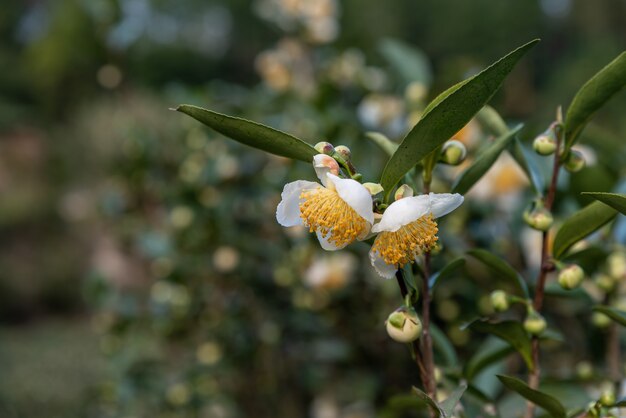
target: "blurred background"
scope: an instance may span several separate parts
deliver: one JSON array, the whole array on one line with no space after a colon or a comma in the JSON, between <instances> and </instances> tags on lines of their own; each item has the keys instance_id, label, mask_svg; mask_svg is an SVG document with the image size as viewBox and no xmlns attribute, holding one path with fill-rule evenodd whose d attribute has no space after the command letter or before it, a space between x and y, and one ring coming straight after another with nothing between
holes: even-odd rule
<instances>
[{"instance_id":1,"label":"blurred background","mask_svg":"<svg viewBox=\"0 0 626 418\"><path fill-rule=\"evenodd\" d=\"M280 229L273 216L284 183L298 179L315 179L310 166L263 154L228 140L169 108L185 102L266 123L315 143L322 140L351 147L355 164L367 181L376 181L387 158L363 133L374 130L400 140L431 98L448 86L476 72L519 45L537 37L543 40L512 73L492 104L510 123L525 121L521 137L526 145L554 119L556 105L567 105L581 84L626 47L626 0L538 0L526 1L398 0L390 3L371 0L4 0L0 22L0 417L277 417L349 418L409 416L388 400L417 382L406 348L387 339L382 321L401 302L395 282L379 279L370 268L364 243L337 254L324 253L305 231ZM537 267L539 236L520 225L520 215L530 195L518 168L505 155L473 191L476 198L443 224L446 260L472 246L493 247L526 273ZM562 200L564 212L582 203L577 192L616 190L625 167L626 97L622 95L600 112L582 142L589 154L586 171L564 179L573 192ZM448 336L439 343L438 362L453 367L477 349L483 338L458 327L467 319L490 312L484 298L492 288L488 271L473 269L444 284L436 295L436 323ZM571 337L580 343L564 361L585 357L601 359L603 351L575 330ZM474 154L490 137L473 122L457 135ZM441 169L435 189L446 190L456 171ZM482 389L497 394L499 387L486 376Z\"/></svg>"}]
</instances>

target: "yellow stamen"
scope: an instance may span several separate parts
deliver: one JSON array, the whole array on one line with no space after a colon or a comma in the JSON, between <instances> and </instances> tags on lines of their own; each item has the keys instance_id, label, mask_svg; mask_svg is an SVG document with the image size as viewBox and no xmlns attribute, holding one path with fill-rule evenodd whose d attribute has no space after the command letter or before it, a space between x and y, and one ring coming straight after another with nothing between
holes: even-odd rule
<instances>
[{"instance_id":1,"label":"yellow stamen","mask_svg":"<svg viewBox=\"0 0 626 418\"><path fill-rule=\"evenodd\" d=\"M386 264L402 266L415 260L415 257L433 248L438 239L437 234L438 228L432 214L428 214L407 225L403 226L395 232L381 232L377 237L372 247L372 251L379 254Z\"/></svg>"},{"instance_id":2,"label":"yellow stamen","mask_svg":"<svg viewBox=\"0 0 626 418\"><path fill-rule=\"evenodd\" d=\"M301 217L311 232L318 231L332 243L338 247L342 247L360 238L367 233L367 223L365 219L359 215L353 208L340 198L336 191L325 188L318 188L316 189L303 191L299 197L303 200L300 206Z\"/></svg>"}]
</instances>

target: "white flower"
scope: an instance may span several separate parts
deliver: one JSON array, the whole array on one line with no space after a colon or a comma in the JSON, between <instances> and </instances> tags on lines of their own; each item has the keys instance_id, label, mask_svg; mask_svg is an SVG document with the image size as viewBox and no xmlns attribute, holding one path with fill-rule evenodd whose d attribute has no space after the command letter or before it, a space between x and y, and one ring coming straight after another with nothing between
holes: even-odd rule
<instances>
[{"instance_id":1,"label":"white flower","mask_svg":"<svg viewBox=\"0 0 626 418\"><path fill-rule=\"evenodd\" d=\"M464 199L460 194L431 194L403 198L392 203L385 211L380 222L372 227L372 232L378 233L370 252L370 261L380 276L387 278L393 278L397 270L404 265L415 260L417 256L431 249L435 244L438 238L436 235L438 231L436 219L449 213L461 205Z\"/></svg>"},{"instance_id":2,"label":"white flower","mask_svg":"<svg viewBox=\"0 0 626 418\"><path fill-rule=\"evenodd\" d=\"M374 221L371 193L360 183L351 179L343 179L338 177L339 169L335 160L325 154L319 154L314 157L313 163L316 173L322 184L308 181L300 180L286 184L281 195L282 199L277 208L276 215L278 223L286 227L301 225L309 226L310 232L316 232L322 248L328 250L335 250L343 248L356 240L364 239L368 234Z\"/></svg>"}]
</instances>

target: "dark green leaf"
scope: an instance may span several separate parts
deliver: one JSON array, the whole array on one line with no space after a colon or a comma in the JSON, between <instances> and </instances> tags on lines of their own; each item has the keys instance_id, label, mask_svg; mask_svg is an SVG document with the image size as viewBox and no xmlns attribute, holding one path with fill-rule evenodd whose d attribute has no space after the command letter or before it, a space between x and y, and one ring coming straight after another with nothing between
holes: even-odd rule
<instances>
[{"instance_id":1,"label":"dark green leaf","mask_svg":"<svg viewBox=\"0 0 626 418\"><path fill-rule=\"evenodd\" d=\"M175 110L186 114L208 126L220 133L234 140L250 146L273 154L307 162L311 162L317 151L309 144L291 135L256 122L226 115L191 105L180 105Z\"/></svg>"},{"instance_id":2,"label":"dark green leaf","mask_svg":"<svg viewBox=\"0 0 626 418\"><path fill-rule=\"evenodd\" d=\"M437 402L432 399L425 393L416 387L412 387L412 391L417 397L417 398L421 400L430 407L434 414L435 418L441 417L445 417L444 412L437 403Z\"/></svg>"},{"instance_id":3,"label":"dark green leaf","mask_svg":"<svg viewBox=\"0 0 626 418\"><path fill-rule=\"evenodd\" d=\"M482 262L500 275L500 277L506 279L515 285L522 297L529 298L529 291L526 283L519 273L505 261L487 250L479 249L474 249L467 252L468 254Z\"/></svg>"},{"instance_id":4,"label":"dark green leaf","mask_svg":"<svg viewBox=\"0 0 626 418\"><path fill-rule=\"evenodd\" d=\"M414 166L426 156L449 139L468 123L471 119L496 92L504 79L524 54L539 41L535 40L526 44L512 52L480 73L468 80L424 115L407 135L386 165L381 178L381 183L386 193L385 199L388 201L397 182Z\"/></svg>"},{"instance_id":5,"label":"dark green leaf","mask_svg":"<svg viewBox=\"0 0 626 418\"><path fill-rule=\"evenodd\" d=\"M364 135L377 145L390 156L397 150L399 144L393 142L383 134L376 132L368 132Z\"/></svg>"},{"instance_id":6,"label":"dark green leaf","mask_svg":"<svg viewBox=\"0 0 626 418\"><path fill-rule=\"evenodd\" d=\"M446 334L438 327L432 323L430 325L432 339L435 350L442 356L442 362L446 365L451 367L458 365L458 359L454 348L452 344L449 340Z\"/></svg>"},{"instance_id":7,"label":"dark green leaf","mask_svg":"<svg viewBox=\"0 0 626 418\"><path fill-rule=\"evenodd\" d=\"M591 192L584 192L583 195L587 195L617 210L621 213L626 215L626 195L622 194L611 193Z\"/></svg>"},{"instance_id":8,"label":"dark green leaf","mask_svg":"<svg viewBox=\"0 0 626 418\"><path fill-rule=\"evenodd\" d=\"M494 363L505 358L516 350L510 344L506 344L497 339L493 339L493 344L489 347L477 351L475 355L466 363L463 375L469 380Z\"/></svg>"},{"instance_id":9,"label":"dark green leaf","mask_svg":"<svg viewBox=\"0 0 626 418\"><path fill-rule=\"evenodd\" d=\"M444 280L454 274L456 270L465 265L465 258L460 257L453 260L445 266L438 272L434 273L429 280L429 286L432 290L438 284L440 280Z\"/></svg>"},{"instance_id":10,"label":"dark green leaf","mask_svg":"<svg viewBox=\"0 0 626 418\"><path fill-rule=\"evenodd\" d=\"M415 81L423 83L426 87L430 86L432 79L432 73L429 59L422 51L412 46L398 40L392 39L385 39L380 43L379 48L380 52L393 68L402 78L405 83L410 83Z\"/></svg>"},{"instance_id":11,"label":"dark green leaf","mask_svg":"<svg viewBox=\"0 0 626 418\"><path fill-rule=\"evenodd\" d=\"M459 402L464 393L467 388L467 384L463 383L458 387L454 390L448 398L441 402L440 406L443 411L445 417L452 417L454 410L456 406Z\"/></svg>"},{"instance_id":12,"label":"dark green leaf","mask_svg":"<svg viewBox=\"0 0 626 418\"><path fill-rule=\"evenodd\" d=\"M480 320L477 320L470 323L468 326L473 331L491 334L500 338L508 343L518 351L526 363L529 369L533 368L531 353L531 343L529 338L521 323L516 321L488 322Z\"/></svg>"},{"instance_id":13,"label":"dark green leaf","mask_svg":"<svg viewBox=\"0 0 626 418\"><path fill-rule=\"evenodd\" d=\"M602 305L598 305L593 307L594 311L603 313L622 326L626 326L626 312L618 309L607 306Z\"/></svg>"},{"instance_id":14,"label":"dark green leaf","mask_svg":"<svg viewBox=\"0 0 626 418\"><path fill-rule=\"evenodd\" d=\"M532 157L524 148L518 139L516 137L509 148L511 154L518 164L526 174L529 180L534 193L538 196L543 195L544 180L541 172Z\"/></svg>"},{"instance_id":15,"label":"dark green leaf","mask_svg":"<svg viewBox=\"0 0 626 418\"><path fill-rule=\"evenodd\" d=\"M567 415L564 407L557 399L549 395L534 389L530 388L527 384L520 380L512 377L501 375L497 375L498 378L507 388L516 392L526 399L532 402L546 411L552 416L558 418L566 418Z\"/></svg>"},{"instance_id":16,"label":"dark green leaf","mask_svg":"<svg viewBox=\"0 0 626 418\"><path fill-rule=\"evenodd\" d=\"M569 248L577 242L598 229L614 218L617 212L613 209L600 202L594 202L578 211L568 218L563 224L558 231L555 238L553 248L553 254L556 259L561 258Z\"/></svg>"},{"instance_id":17,"label":"dark green leaf","mask_svg":"<svg viewBox=\"0 0 626 418\"><path fill-rule=\"evenodd\" d=\"M517 127L500 137L483 152L478 157L471 166L466 169L457 179L452 189L452 193L466 194L471 188L491 167L495 162L500 154L509 144L513 140L515 135L523 126L519 124Z\"/></svg>"},{"instance_id":18,"label":"dark green leaf","mask_svg":"<svg viewBox=\"0 0 626 418\"><path fill-rule=\"evenodd\" d=\"M583 85L577 93L568 109L565 121L565 133L566 149L572 146L581 132L594 113L606 102L626 85L626 52L624 52L602 69Z\"/></svg>"}]
</instances>

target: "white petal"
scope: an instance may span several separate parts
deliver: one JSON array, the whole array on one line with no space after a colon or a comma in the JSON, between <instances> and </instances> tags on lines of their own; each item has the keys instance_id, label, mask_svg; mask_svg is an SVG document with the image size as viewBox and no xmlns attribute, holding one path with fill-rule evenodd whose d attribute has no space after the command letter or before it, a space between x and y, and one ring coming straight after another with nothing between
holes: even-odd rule
<instances>
[{"instance_id":1,"label":"white petal","mask_svg":"<svg viewBox=\"0 0 626 418\"><path fill-rule=\"evenodd\" d=\"M327 187L328 178L327 177L327 173L338 174L339 170L338 163L331 157L327 155L323 154L318 154L313 157L313 165L317 176L323 185Z\"/></svg>"},{"instance_id":2,"label":"white petal","mask_svg":"<svg viewBox=\"0 0 626 418\"><path fill-rule=\"evenodd\" d=\"M298 180L285 185L281 197L281 201L278 206L276 212L276 217L279 224L286 227L301 225L302 221L300 217L300 208L299 206L301 202L300 195L302 191L321 187L318 183L302 180Z\"/></svg>"},{"instance_id":3,"label":"white petal","mask_svg":"<svg viewBox=\"0 0 626 418\"><path fill-rule=\"evenodd\" d=\"M401 227L410 223L431 212L430 202L431 198L427 195L416 196L403 198L394 202L386 209L380 222L372 227L372 232L380 232L384 231L395 232Z\"/></svg>"},{"instance_id":4,"label":"white petal","mask_svg":"<svg viewBox=\"0 0 626 418\"><path fill-rule=\"evenodd\" d=\"M372 198L370 192L360 183L351 179L342 179L328 172L327 177L329 181L329 187L333 186L336 190L341 199L350 205L357 213L359 215L367 221L370 225L374 223L374 215L372 207Z\"/></svg>"},{"instance_id":5,"label":"white petal","mask_svg":"<svg viewBox=\"0 0 626 418\"><path fill-rule=\"evenodd\" d=\"M437 218L441 217L451 212L457 208L463 203L464 199L463 195L457 194L448 194L450 193L440 194L430 193L429 197L431 202L431 211L434 217Z\"/></svg>"},{"instance_id":6,"label":"white petal","mask_svg":"<svg viewBox=\"0 0 626 418\"><path fill-rule=\"evenodd\" d=\"M316 231L316 234L321 246L324 250L331 251L335 251L344 248L347 244L347 243L340 247L336 246L333 242L328 241L327 236L326 237L322 235L319 231Z\"/></svg>"},{"instance_id":7,"label":"white petal","mask_svg":"<svg viewBox=\"0 0 626 418\"><path fill-rule=\"evenodd\" d=\"M370 260L372 265L378 274L382 277L386 279L391 279L395 277L395 274L398 269L397 265L390 265L385 263L378 253L370 250L369 255Z\"/></svg>"}]
</instances>

